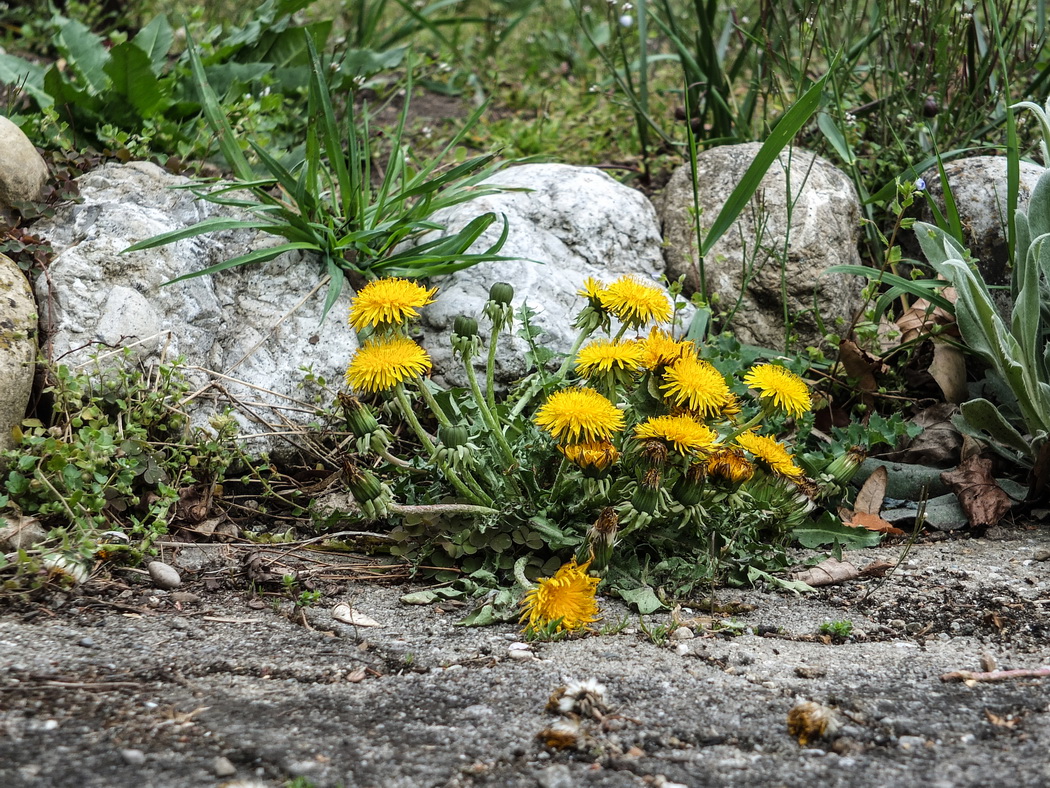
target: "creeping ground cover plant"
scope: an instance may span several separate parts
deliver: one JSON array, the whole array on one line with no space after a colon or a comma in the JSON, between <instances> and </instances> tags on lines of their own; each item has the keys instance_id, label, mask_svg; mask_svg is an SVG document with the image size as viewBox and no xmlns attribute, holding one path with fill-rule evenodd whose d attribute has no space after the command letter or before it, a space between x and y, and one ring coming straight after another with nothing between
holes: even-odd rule
<instances>
[{"instance_id":1,"label":"creeping ground cover plant","mask_svg":"<svg viewBox=\"0 0 1050 788\"><path fill-rule=\"evenodd\" d=\"M482 315L456 318L451 343L469 385L445 390L430 379L431 358L412 336L413 322L434 298L437 290L406 279L380 279L363 286L351 304L349 323L362 340L345 373L350 393L339 398L356 449L345 462L345 476L353 502L347 515L373 520L395 516L392 551L452 581L464 592L500 587L514 577L528 590L519 609L516 592L504 587L472 624L519 615L532 635L550 635L587 627L599 617L593 595L600 580L644 613L658 609L665 598L686 595L717 582L786 584L770 574L787 565L784 547L792 530L807 521L826 485L842 485L860 462L829 462L809 480L793 455L791 436L810 415L812 400L807 382L784 366L766 362L726 375L705 356L705 346L674 336L675 305L663 289L627 275L609 283L588 279L580 290L581 308L575 318L576 342L560 363L539 345L530 308L512 309L513 287L501 282L492 287ZM534 371L504 393L494 384L495 348L500 335L516 329L529 346ZM489 327L486 340L479 331L479 320Z\"/></svg>"}]
</instances>

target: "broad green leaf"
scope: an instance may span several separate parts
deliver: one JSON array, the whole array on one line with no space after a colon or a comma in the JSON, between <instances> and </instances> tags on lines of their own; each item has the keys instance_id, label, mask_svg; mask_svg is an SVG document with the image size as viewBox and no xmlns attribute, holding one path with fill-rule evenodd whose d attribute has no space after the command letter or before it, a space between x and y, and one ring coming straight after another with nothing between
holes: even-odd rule
<instances>
[{"instance_id":1,"label":"broad green leaf","mask_svg":"<svg viewBox=\"0 0 1050 788\"><path fill-rule=\"evenodd\" d=\"M614 587L613 590L632 608L642 615L648 615L660 611L666 607L658 598L653 588L646 586L631 588Z\"/></svg>"},{"instance_id":2,"label":"broad green leaf","mask_svg":"<svg viewBox=\"0 0 1050 788\"><path fill-rule=\"evenodd\" d=\"M244 86L260 79L272 70L272 66L267 63L248 63L226 62L205 67L204 72L209 85L218 97L229 97L231 93L242 94L245 90Z\"/></svg>"},{"instance_id":3,"label":"broad green leaf","mask_svg":"<svg viewBox=\"0 0 1050 788\"><path fill-rule=\"evenodd\" d=\"M167 106L168 101L164 91L150 67L148 55L133 42L125 42L110 50L110 58L104 67L105 73L110 77L113 91L133 107L141 119L149 119Z\"/></svg>"},{"instance_id":4,"label":"broad green leaf","mask_svg":"<svg viewBox=\"0 0 1050 788\"><path fill-rule=\"evenodd\" d=\"M1009 447L1023 455L1032 455L1032 449L1028 441L1008 422L995 405L986 399L979 398L963 403L960 407L962 417L970 427L982 433L986 433L996 442Z\"/></svg>"},{"instance_id":5,"label":"broad green leaf","mask_svg":"<svg viewBox=\"0 0 1050 788\"><path fill-rule=\"evenodd\" d=\"M830 518L822 518L794 529L791 534L801 546L811 549L817 549L827 546L837 545L847 549L857 549L878 546L882 539L882 534L863 528L850 527Z\"/></svg>"},{"instance_id":6,"label":"broad green leaf","mask_svg":"<svg viewBox=\"0 0 1050 788\"><path fill-rule=\"evenodd\" d=\"M82 77L93 93L98 94L108 89L108 80L103 67L109 59L109 55L100 36L94 33L82 23L76 20L69 20L60 30L55 42L61 52L66 55L70 66Z\"/></svg>"},{"instance_id":7,"label":"broad green leaf","mask_svg":"<svg viewBox=\"0 0 1050 788\"><path fill-rule=\"evenodd\" d=\"M20 87L42 108L50 107L54 101L53 97L44 89L44 77L46 69L42 66L5 53L0 53L0 83L11 86Z\"/></svg>"},{"instance_id":8,"label":"broad green leaf","mask_svg":"<svg viewBox=\"0 0 1050 788\"><path fill-rule=\"evenodd\" d=\"M854 165L855 159L852 150L841 131L835 124L834 120L826 111L822 111L818 113L817 122L818 126L832 147L843 161L848 165Z\"/></svg>"},{"instance_id":9,"label":"broad green leaf","mask_svg":"<svg viewBox=\"0 0 1050 788\"><path fill-rule=\"evenodd\" d=\"M151 71L156 76L161 76L174 40L174 32L166 16L160 15L151 20L131 41L148 55L151 65Z\"/></svg>"}]
</instances>

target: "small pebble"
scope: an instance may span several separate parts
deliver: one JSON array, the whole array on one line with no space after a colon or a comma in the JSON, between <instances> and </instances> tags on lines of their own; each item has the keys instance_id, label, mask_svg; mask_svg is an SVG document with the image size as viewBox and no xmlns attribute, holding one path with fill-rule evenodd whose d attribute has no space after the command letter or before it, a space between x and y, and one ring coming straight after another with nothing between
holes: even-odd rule
<instances>
[{"instance_id":1,"label":"small pebble","mask_svg":"<svg viewBox=\"0 0 1050 788\"><path fill-rule=\"evenodd\" d=\"M695 638L695 633L691 628L685 627L677 627L671 634L672 639L680 641Z\"/></svg>"},{"instance_id":2,"label":"small pebble","mask_svg":"<svg viewBox=\"0 0 1050 788\"><path fill-rule=\"evenodd\" d=\"M827 672L825 668L819 666L803 665L799 665L795 667L795 673L797 677L809 679L820 678L826 676Z\"/></svg>"},{"instance_id":3,"label":"small pebble","mask_svg":"<svg viewBox=\"0 0 1050 788\"><path fill-rule=\"evenodd\" d=\"M923 737L917 736L908 736L900 736L897 743L899 748L908 751L923 748L927 742Z\"/></svg>"},{"instance_id":4,"label":"small pebble","mask_svg":"<svg viewBox=\"0 0 1050 788\"><path fill-rule=\"evenodd\" d=\"M200 597L194 593L188 592L173 592L170 599L174 602L184 604L194 604L200 601Z\"/></svg>"},{"instance_id":5,"label":"small pebble","mask_svg":"<svg viewBox=\"0 0 1050 788\"><path fill-rule=\"evenodd\" d=\"M212 772L218 777L228 777L236 774L236 768L230 760L223 756L218 756L212 761L211 768Z\"/></svg>"},{"instance_id":6,"label":"small pebble","mask_svg":"<svg viewBox=\"0 0 1050 788\"><path fill-rule=\"evenodd\" d=\"M146 759L145 753L141 749L128 748L120 750L120 755L126 764L134 766L139 766L144 764Z\"/></svg>"},{"instance_id":7,"label":"small pebble","mask_svg":"<svg viewBox=\"0 0 1050 788\"><path fill-rule=\"evenodd\" d=\"M77 645L87 648L96 648L96 644L94 640L90 637L84 637L77 640Z\"/></svg>"},{"instance_id":8,"label":"small pebble","mask_svg":"<svg viewBox=\"0 0 1050 788\"><path fill-rule=\"evenodd\" d=\"M161 589L168 590L175 588L181 585L181 578L178 572L170 566L160 561L153 561L149 563L147 568L150 576L156 586Z\"/></svg>"}]
</instances>

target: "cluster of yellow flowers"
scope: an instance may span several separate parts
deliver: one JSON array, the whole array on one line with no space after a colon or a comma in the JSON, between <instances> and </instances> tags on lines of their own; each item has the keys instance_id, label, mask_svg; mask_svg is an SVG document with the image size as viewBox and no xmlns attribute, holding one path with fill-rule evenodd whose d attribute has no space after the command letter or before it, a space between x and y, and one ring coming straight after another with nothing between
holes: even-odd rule
<instances>
[{"instance_id":1,"label":"cluster of yellow flowers","mask_svg":"<svg viewBox=\"0 0 1050 788\"><path fill-rule=\"evenodd\" d=\"M671 495L678 507L696 505L707 477L729 485L743 485L758 473L793 487L804 475L783 443L755 431L775 410L797 418L812 408L806 382L785 368L770 363L754 366L742 380L756 395L760 408L750 420L741 421L742 407L723 374L700 355L693 341L676 340L664 327L675 312L664 290L627 275L607 285L589 278L579 292L586 302L575 322L580 334L559 374L563 380L573 367L579 380L551 394L533 416L534 423L551 436L564 459L591 477L611 477L619 466L621 479L633 478L618 489L630 499L607 508L600 536L592 527L589 561L566 563L553 577L541 579L526 595L522 620L533 631L548 627L561 631L585 628L598 618L594 592L599 581L589 570L606 565L619 526L644 527L658 507L664 481L676 480ZM391 392L401 411L439 465L441 455L413 415L404 391L405 382L414 382L424 398L432 397L420 380L433 366L427 352L408 336L407 326L434 297L436 291L402 278L370 282L355 296L348 323L367 337L347 368L346 381L353 390L369 393ZM441 468L459 492L473 501L491 506L493 499L468 469L458 473L446 464ZM517 464L513 450L476 384L467 360L478 408L510 466ZM447 419L431 401L439 421L448 429ZM586 341L600 329L603 336ZM599 559L596 544L605 545Z\"/></svg>"}]
</instances>

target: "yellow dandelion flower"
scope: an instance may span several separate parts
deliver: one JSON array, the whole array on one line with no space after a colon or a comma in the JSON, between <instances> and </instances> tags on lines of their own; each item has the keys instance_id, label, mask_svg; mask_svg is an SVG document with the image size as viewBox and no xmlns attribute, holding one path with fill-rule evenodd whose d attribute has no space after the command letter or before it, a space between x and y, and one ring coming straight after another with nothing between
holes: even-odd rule
<instances>
[{"instance_id":1,"label":"yellow dandelion flower","mask_svg":"<svg viewBox=\"0 0 1050 788\"><path fill-rule=\"evenodd\" d=\"M742 407L739 398L731 392L727 403L720 408L720 414L724 419L733 420L742 413Z\"/></svg>"},{"instance_id":2,"label":"yellow dandelion flower","mask_svg":"<svg viewBox=\"0 0 1050 788\"><path fill-rule=\"evenodd\" d=\"M650 440L663 440L684 456L701 452L714 444L719 436L715 431L687 415L669 415L650 418L635 427L634 434L635 438L641 441Z\"/></svg>"},{"instance_id":3,"label":"yellow dandelion flower","mask_svg":"<svg viewBox=\"0 0 1050 788\"><path fill-rule=\"evenodd\" d=\"M803 475L803 471L795 464L792 456L782 444L772 438L758 435L752 432L746 432L736 437L736 443L754 456L759 463L768 468L774 473L790 479L800 479Z\"/></svg>"},{"instance_id":4,"label":"yellow dandelion flower","mask_svg":"<svg viewBox=\"0 0 1050 788\"><path fill-rule=\"evenodd\" d=\"M672 316L672 306L666 294L659 288L645 283L631 276L624 276L609 285L599 296L603 306L631 328L637 328L651 321L667 322Z\"/></svg>"},{"instance_id":5,"label":"yellow dandelion flower","mask_svg":"<svg viewBox=\"0 0 1050 788\"><path fill-rule=\"evenodd\" d=\"M577 294L585 298L594 306L600 306L602 301L602 297L606 290L605 284L589 276L584 282L582 289L578 290Z\"/></svg>"},{"instance_id":6,"label":"yellow dandelion flower","mask_svg":"<svg viewBox=\"0 0 1050 788\"><path fill-rule=\"evenodd\" d=\"M684 356L666 368L664 375L665 382L660 388L674 405L685 408L702 417L714 416L732 402L732 395L722 374L710 362L691 356Z\"/></svg>"},{"instance_id":7,"label":"yellow dandelion flower","mask_svg":"<svg viewBox=\"0 0 1050 788\"><path fill-rule=\"evenodd\" d=\"M707 463L707 471L712 476L723 478L735 484L739 484L750 479L754 473L754 467L746 458L741 450L728 447L723 447L713 452L710 456Z\"/></svg>"},{"instance_id":8,"label":"yellow dandelion flower","mask_svg":"<svg viewBox=\"0 0 1050 788\"><path fill-rule=\"evenodd\" d=\"M385 391L408 379L425 373L431 369L432 363L426 351L410 339L400 337L388 340L369 341L357 351L346 372L346 381L352 389L362 391Z\"/></svg>"},{"instance_id":9,"label":"yellow dandelion flower","mask_svg":"<svg viewBox=\"0 0 1050 788\"><path fill-rule=\"evenodd\" d=\"M744 383L751 388L758 390L760 399L771 400L774 405L789 415L797 418L810 410L812 406L811 398L807 385L799 376L780 366L771 364L762 364L752 368L744 378Z\"/></svg>"},{"instance_id":10,"label":"yellow dandelion flower","mask_svg":"<svg viewBox=\"0 0 1050 788\"><path fill-rule=\"evenodd\" d=\"M607 469L619 459L620 453L611 442L607 440L571 444L557 447L568 460L583 469L594 469L600 471Z\"/></svg>"},{"instance_id":11,"label":"yellow dandelion flower","mask_svg":"<svg viewBox=\"0 0 1050 788\"><path fill-rule=\"evenodd\" d=\"M569 443L576 443L609 439L616 432L624 427L624 414L612 402L593 389L579 388L569 388L554 393L536 413L535 422L557 439Z\"/></svg>"},{"instance_id":12,"label":"yellow dandelion flower","mask_svg":"<svg viewBox=\"0 0 1050 788\"><path fill-rule=\"evenodd\" d=\"M583 629L599 619L595 590L601 578L588 576L589 562L578 566L574 558L558 570L554 577L538 579L536 586L528 591L522 603L524 609L519 620L525 623L527 629L540 629L557 622L556 631L570 631Z\"/></svg>"},{"instance_id":13,"label":"yellow dandelion flower","mask_svg":"<svg viewBox=\"0 0 1050 788\"><path fill-rule=\"evenodd\" d=\"M600 339L591 342L582 348L577 355L576 364L576 372L587 379L618 371L631 372L638 370L640 366L642 351L639 343L632 341L623 341L615 342L605 339Z\"/></svg>"},{"instance_id":14,"label":"yellow dandelion flower","mask_svg":"<svg viewBox=\"0 0 1050 788\"><path fill-rule=\"evenodd\" d=\"M642 350L641 359L641 365L643 369L654 371L659 368L673 363L684 355L694 355L695 347L690 341L676 341L665 331L654 325L647 337L639 342Z\"/></svg>"},{"instance_id":15,"label":"yellow dandelion flower","mask_svg":"<svg viewBox=\"0 0 1050 788\"><path fill-rule=\"evenodd\" d=\"M351 305L349 316L349 323L355 330L359 331L366 327L373 327L398 325L418 316L418 309L432 302L437 288L428 289L417 283L405 279L387 278L369 282L358 292Z\"/></svg>"}]
</instances>

